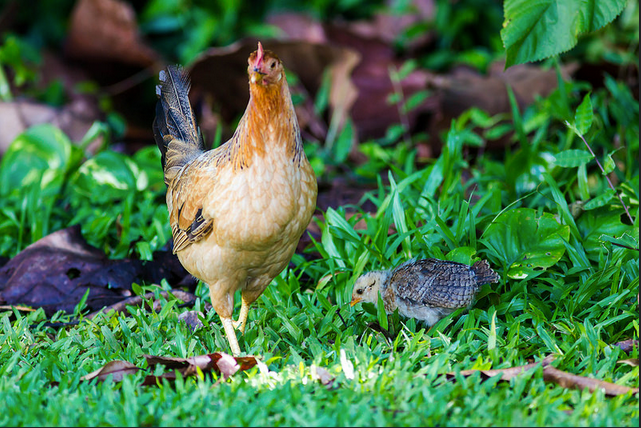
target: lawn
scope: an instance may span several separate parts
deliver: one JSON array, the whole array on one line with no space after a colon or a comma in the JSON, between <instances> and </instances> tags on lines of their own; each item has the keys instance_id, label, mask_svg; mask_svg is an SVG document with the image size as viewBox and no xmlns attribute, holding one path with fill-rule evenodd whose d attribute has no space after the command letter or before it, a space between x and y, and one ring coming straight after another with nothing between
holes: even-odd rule
<instances>
[{"instance_id":1,"label":"lawn","mask_svg":"<svg viewBox=\"0 0 641 428\"><path fill-rule=\"evenodd\" d=\"M82 237L110 260L152 261L170 245L160 154L154 145L122 151L127 117L104 93L99 94L107 118L95 121L84 137L77 140L51 123L30 126L14 138L0 159L0 403L0 426L487 426L639 426L639 102L635 87L621 70L635 70L638 90L638 5L632 5L610 26L578 46L574 57L548 58L537 66L554 75L554 88L521 106L523 93L506 87L507 112L492 113L472 105L456 116L431 137L416 130L414 110L433 93L420 91L412 98L395 88L387 104L399 108L401 122L392 124L383 138L354 138L362 131L356 118L337 127L326 114L329 138L321 142L306 133L305 149L322 187L345 193L365 189L346 203L322 203L289 267L277 276L251 309L246 332L237 336L244 356L255 356L255 365L224 377L224 372L200 368L186 375L161 365L149 366L145 355L180 358L230 351L219 317L208 308L209 291L203 282L179 288L194 293L195 299L184 304L169 279L131 284L131 295L144 296L143 303L96 314L88 293L68 311L49 312L22 302L10 303L2 288L12 277L7 264L30 244L73 225L79 225ZM365 271L394 268L407 260L432 257L469 264L484 258L500 276L499 283L482 285L471 308L459 309L431 327L396 314L386 315L379 304L349 304L355 280ZM564 78L565 60L588 62L596 47L618 58L619 74L601 73L599 79ZM446 55L439 53L389 72L396 83L427 64L443 70L456 61L488 65L480 50ZM28 65L27 46L35 39L31 36L6 36L0 48L0 66L11 65L12 44L23 43L21 61ZM87 379L87 375L118 359L138 366L119 377ZM332 106L326 83L314 99L295 98L295 103L311 102L319 112ZM151 6L141 16L141 29L150 35L174 21L153 21ZM192 59L203 35L195 31L190 44L180 45L178 60ZM464 19L456 35L437 19L435 27L445 41L465 31ZM191 311L200 312L198 328L178 318ZM620 21L636 13L636 31ZM627 50L617 50L623 36L633 34ZM526 365L528 369L516 375L501 370ZM32 71L12 67L12 78ZM34 18L38 31L54 31ZM168 45L166 40L156 40L156 50ZM219 33L206 40L227 41ZM479 6L463 1L467 12ZM97 149L88 149L96 139L102 142ZM221 141L220 132L205 139ZM565 372L559 379L550 368ZM152 374L158 381L144 382Z\"/></svg>"}]
</instances>

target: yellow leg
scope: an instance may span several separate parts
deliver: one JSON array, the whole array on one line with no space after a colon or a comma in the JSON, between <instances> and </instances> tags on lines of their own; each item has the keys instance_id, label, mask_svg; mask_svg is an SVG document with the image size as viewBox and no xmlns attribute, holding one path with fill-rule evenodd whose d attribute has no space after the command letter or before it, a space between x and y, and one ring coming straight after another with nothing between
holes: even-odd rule
<instances>
[{"instance_id":1,"label":"yellow leg","mask_svg":"<svg viewBox=\"0 0 641 428\"><path fill-rule=\"evenodd\" d=\"M233 356L237 356L240 355L240 349L234 328L232 318L220 317L232 352Z\"/></svg>"},{"instance_id":2,"label":"yellow leg","mask_svg":"<svg viewBox=\"0 0 641 428\"><path fill-rule=\"evenodd\" d=\"M238 329L243 333L244 333L248 316L249 309L250 305L244 298L242 298L242 302L241 309L238 321L233 321L233 326Z\"/></svg>"}]
</instances>

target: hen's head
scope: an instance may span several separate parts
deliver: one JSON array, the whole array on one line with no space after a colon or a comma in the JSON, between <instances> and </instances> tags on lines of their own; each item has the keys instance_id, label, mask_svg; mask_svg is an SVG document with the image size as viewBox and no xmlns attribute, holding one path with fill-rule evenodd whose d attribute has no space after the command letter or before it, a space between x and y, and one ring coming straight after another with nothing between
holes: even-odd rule
<instances>
[{"instance_id":1,"label":"hen's head","mask_svg":"<svg viewBox=\"0 0 641 428\"><path fill-rule=\"evenodd\" d=\"M353 306L359 302L376 303L378 299L378 292L384 289L389 279L390 273L389 271L371 271L360 276L355 282L352 295L352 299L349 305Z\"/></svg>"},{"instance_id":2,"label":"hen's head","mask_svg":"<svg viewBox=\"0 0 641 428\"><path fill-rule=\"evenodd\" d=\"M281 60L271 51L267 50L263 50L262 44L258 41L258 49L252 53L250 55L248 59L248 71L250 83L262 86L267 86L280 83L285 77L284 70Z\"/></svg>"}]
</instances>

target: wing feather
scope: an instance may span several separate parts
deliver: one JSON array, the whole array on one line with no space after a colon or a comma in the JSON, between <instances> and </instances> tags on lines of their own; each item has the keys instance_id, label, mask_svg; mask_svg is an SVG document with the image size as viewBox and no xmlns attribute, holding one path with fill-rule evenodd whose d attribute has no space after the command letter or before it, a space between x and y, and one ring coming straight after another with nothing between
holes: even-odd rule
<instances>
[{"instance_id":1,"label":"wing feather","mask_svg":"<svg viewBox=\"0 0 641 428\"><path fill-rule=\"evenodd\" d=\"M207 164L212 162L210 156L205 155L187 165L168 186L167 201L174 245L173 253L177 253L190 245L207 237L213 228L214 219L207 217L203 211L203 202L215 181L215 172Z\"/></svg>"},{"instance_id":2,"label":"wing feather","mask_svg":"<svg viewBox=\"0 0 641 428\"><path fill-rule=\"evenodd\" d=\"M398 297L405 300L431 306L447 308L455 308L467 306L472 300L478 288L476 277L470 266L459 263L434 259L424 259L406 263L394 270L389 283L396 289Z\"/></svg>"}]
</instances>

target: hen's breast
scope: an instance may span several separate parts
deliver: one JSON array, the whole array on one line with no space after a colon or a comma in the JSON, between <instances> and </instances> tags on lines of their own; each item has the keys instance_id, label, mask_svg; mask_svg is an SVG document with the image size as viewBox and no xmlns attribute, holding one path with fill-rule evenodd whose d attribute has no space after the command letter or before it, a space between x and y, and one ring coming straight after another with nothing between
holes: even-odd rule
<instances>
[{"instance_id":1,"label":"hen's breast","mask_svg":"<svg viewBox=\"0 0 641 428\"><path fill-rule=\"evenodd\" d=\"M215 186L204 204L204 213L214 219L212 238L220 245L242 250L275 250L273 246L284 245L298 240L308 224L315 205L315 178L306 158L295 160L281 148L277 148L252 161L250 165L242 168L234 168L233 164L228 164L218 170Z\"/></svg>"}]
</instances>

